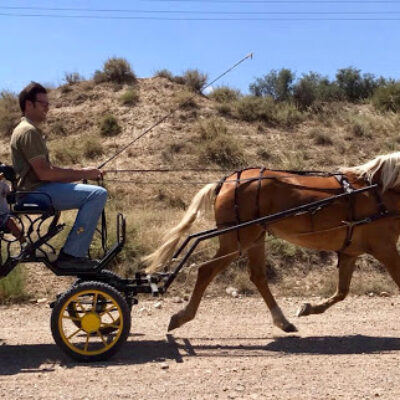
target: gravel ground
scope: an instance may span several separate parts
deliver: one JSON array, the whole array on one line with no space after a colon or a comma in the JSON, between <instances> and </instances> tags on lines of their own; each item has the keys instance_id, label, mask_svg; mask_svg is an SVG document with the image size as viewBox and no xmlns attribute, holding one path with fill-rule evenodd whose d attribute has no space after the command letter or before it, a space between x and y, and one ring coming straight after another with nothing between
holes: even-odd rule
<instances>
[{"instance_id":1,"label":"gravel ground","mask_svg":"<svg viewBox=\"0 0 400 400\"><path fill-rule=\"evenodd\" d=\"M132 311L132 327L130 339L113 358L106 362L91 364L75 363L62 354L53 341L49 328L50 310L47 304L0 307L0 397L10 399L250 399L306 400L319 399L400 399L400 322L399 317L400 297L353 297L335 306L324 314L297 319L293 316L297 308L305 299L279 299L282 308L299 329L297 335L286 335L272 326L270 316L260 297L227 298L205 298L196 319L170 334L166 333L169 317L184 305L167 298L161 301L161 308L154 308L156 301L141 301Z\"/></svg>"}]
</instances>

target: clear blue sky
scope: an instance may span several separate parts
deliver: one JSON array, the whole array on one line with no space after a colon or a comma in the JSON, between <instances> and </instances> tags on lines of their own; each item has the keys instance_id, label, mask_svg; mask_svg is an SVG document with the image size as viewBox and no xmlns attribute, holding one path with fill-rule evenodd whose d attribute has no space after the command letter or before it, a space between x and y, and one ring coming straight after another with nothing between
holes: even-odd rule
<instances>
[{"instance_id":1,"label":"clear blue sky","mask_svg":"<svg viewBox=\"0 0 400 400\"><path fill-rule=\"evenodd\" d=\"M376 75L399 79L400 1L350 2L316 1L312 2L220 1L187 1L69 0L1 0L0 5L0 88L18 92L31 80L57 85L62 84L65 72L78 72L88 78L111 56L127 58L138 77L151 77L156 70L165 68L177 75L192 67L208 74L211 80L250 52L254 53L253 61L247 61L221 80L217 85L226 84L246 92L250 83L274 69L291 68L299 77L303 72L316 71L333 79L338 68L353 66ZM110 19L69 18L75 16L128 17L133 19ZM61 18L14 16L9 14L40 15L49 14L65 16ZM33 8L58 8L87 9L80 11L68 10L58 11ZM102 9L126 11L103 12ZM212 20L234 18L240 20ZM302 18L315 20L293 20ZM16 9L6 7L22 7Z\"/></svg>"}]
</instances>

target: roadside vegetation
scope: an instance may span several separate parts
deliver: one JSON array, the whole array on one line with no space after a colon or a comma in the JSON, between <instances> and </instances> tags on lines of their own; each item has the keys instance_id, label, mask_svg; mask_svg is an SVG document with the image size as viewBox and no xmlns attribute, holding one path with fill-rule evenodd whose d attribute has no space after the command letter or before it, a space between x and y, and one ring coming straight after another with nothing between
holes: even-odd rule
<instances>
[{"instance_id":1,"label":"roadside vegetation","mask_svg":"<svg viewBox=\"0 0 400 400\"><path fill-rule=\"evenodd\" d=\"M127 243L113 268L126 277L144 267L139 259L160 244L162 234L180 220L191 199L203 184L217 181L230 170L251 166L265 166L276 169L336 171L339 166L360 164L379 154L398 151L400 147L400 82L390 78L376 77L352 67L339 69L333 79L311 72L297 76L290 69L273 70L255 79L249 86L248 95L228 86L216 87L207 95L201 92L208 79L208 75L193 68L177 76L166 69L157 71L153 78L138 79L128 61L122 58L109 58L89 81L75 72L65 74L63 86L49 90L51 108L47 124L43 129L47 134L52 163L67 166L77 165L96 166L173 109L180 106L177 112L118 158L109 169L178 169L174 172L156 174L105 175L105 181L109 194L108 213L110 243L115 239L114 224L118 211L127 216ZM266 244L266 268L275 292L284 295L330 295L336 280L335 254L302 249L276 238L269 237ZM352 288L355 294L395 293L395 289L380 265L369 257L363 257ZM10 163L8 144L9 137L20 116L17 95L3 90L0 94L0 161ZM245 260L241 260L219 277L214 290L221 292L225 286L234 286L244 295L255 291L248 278ZM26 299L24 271L18 270L6 280L0 280L0 302ZM194 254L191 263L195 265L213 256L217 244L215 240L200 247L201 252ZM182 272L177 281L190 288L195 275L190 273L195 267ZM63 213L63 221L69 226L73 225L74 213ZM202 220L195 230L209 229L211 221ZM93 246L94 256L101 251L98 237ZM59 236L56 248L61 247L64 236Z\"/></svg>"}]
</instances>

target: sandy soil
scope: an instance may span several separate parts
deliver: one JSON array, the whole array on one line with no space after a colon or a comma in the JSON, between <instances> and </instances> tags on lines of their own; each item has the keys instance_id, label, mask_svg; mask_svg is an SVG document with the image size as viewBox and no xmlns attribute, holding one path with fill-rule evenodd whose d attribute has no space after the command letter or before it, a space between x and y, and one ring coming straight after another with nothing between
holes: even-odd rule
<instances>
[{"instance_id":1,"label":"sandy soil","mask_svg":"<svg viewBox=\"0 0 400 400\"><path fill-rule=\"evenodd\" d=\"M0 307L0 398L15 399L271 399L287 400L338 399L400 399L400 322L399 316L400 297L383 298L353 297L339 304L324 314L297 319L293 316L302 299L280 299L280 304L299 330L297 335L285 335L272 326L270 316L260 298L226 298L205 298L196 319L170 334L165 333L169 317L183 306L168 298L163 300L161 309L154 308L155 301L142 301L133 309L131 337L117 355L107 362L92 364L80 364L73 362L61 353L52 340L49 326L50 310L46 304Z\"/></svg>"}]
</instances>

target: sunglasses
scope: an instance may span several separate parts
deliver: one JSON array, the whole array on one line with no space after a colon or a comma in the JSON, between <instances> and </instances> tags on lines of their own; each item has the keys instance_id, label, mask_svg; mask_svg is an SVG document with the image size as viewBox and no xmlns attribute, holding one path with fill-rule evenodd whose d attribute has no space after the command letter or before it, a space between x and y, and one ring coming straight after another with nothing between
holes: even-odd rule
<instances>
[{"instance_id":1,"label":"sunglasses","mask_svg":"<svg viewBox=\"0 0 400 400\"><path fill-rule=\"evenodd\" d=\"M36 103L39 103L46 107L49 107L50 103L45 101L35 100Z\"/></svg>"}]
</instances>

